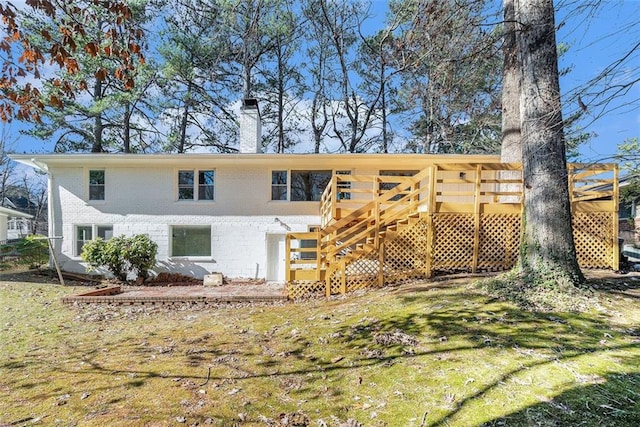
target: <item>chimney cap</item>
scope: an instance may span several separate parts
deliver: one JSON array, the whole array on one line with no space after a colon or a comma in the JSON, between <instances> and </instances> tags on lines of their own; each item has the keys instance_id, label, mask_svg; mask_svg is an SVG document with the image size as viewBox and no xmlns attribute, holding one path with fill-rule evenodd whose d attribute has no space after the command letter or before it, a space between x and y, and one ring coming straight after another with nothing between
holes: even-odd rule
<instances>
[{"instance_id":1,"label":"chimney cap","mask_svg":"<svg viewBox=\"0 0 640 427\"><path fill-rule=\"evenodd\" d=\"M245 109L257 109L258 107L258 100L255 98L244 98L243 101L242 108Z\"/></svg>"}]
</instances>

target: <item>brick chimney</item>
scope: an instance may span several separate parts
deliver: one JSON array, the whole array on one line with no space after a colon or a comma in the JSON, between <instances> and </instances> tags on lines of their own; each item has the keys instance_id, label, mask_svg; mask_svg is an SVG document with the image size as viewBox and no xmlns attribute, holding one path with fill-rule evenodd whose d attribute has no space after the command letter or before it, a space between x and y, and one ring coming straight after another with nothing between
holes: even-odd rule
<instances>
[{"instance_id":1,"label":"brick chimney","mask_svg":"<svg viewBox=\"0 0 640 427\"><path fill-rule=\"evenodd\" d=\"M262 132L260 114L257 99L253 98L248 98L243 100L243 103L240 110L240 153L262 153L261 140L261 136Z\"/></svg>"}]
</instances>

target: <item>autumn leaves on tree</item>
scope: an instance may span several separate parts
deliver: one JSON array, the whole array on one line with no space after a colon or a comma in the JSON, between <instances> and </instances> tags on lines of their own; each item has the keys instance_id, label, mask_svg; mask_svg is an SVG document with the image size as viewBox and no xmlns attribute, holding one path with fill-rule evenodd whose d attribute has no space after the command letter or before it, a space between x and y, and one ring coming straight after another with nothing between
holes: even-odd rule
<instances>
[{"instance_id":1,"label":"autumn leaves on tree","mask_svg":"<svg viewBox=\"0 0 640 427\"><path fill-rule=\"evenodd\" d=\"M0 75L0 118L4 121L9 121L14 117L21 120L39 121L41 112L45 107L41 90L28 80L41 78L43 68L53 64L70 75L76 74L81 70L75 54L81 49L93 58L101 56L117 60L118 66L114 68L113 75L122 82L126 88L133 88L136 67L144 62L141 43L143 32L131 19L132 12L125 1L94 0L87 2L95 7L81 7L76 3L63 0L27 0L26 4L33 9L34 17L46 17L51 23L51 29L42 28L37 35L22 28L23 22L18 19L18 11L11 2L0 4L0 10L4 33L0 42L0 51L3 71ZM87 88L86 80L73 81L52 76L47 82L54 88L46 102L53 107L61 107L65 98L73 99L76 93ZM95 80L105 80L107 73L105 67L95 70ZM101 33L88 33L85 28L98 25Z\"/></svg>"}]
</instances>

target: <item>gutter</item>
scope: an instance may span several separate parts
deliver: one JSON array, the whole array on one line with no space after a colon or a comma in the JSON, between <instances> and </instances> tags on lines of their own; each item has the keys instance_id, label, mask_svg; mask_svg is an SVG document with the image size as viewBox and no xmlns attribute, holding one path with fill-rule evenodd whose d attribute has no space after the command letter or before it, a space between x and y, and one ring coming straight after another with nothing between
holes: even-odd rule
<instances>
[{"instance_id":1,"label":"gutter","mask_svg":"<svg viewBox=\"0 0 640 427\"><path fill-rule=\"evenodd\" d=\"M47 173L50 177L49 169L47 165L46 164L39 161L34 158L31 158L31 163L34 165L43 172Z\"/></svg>"}]
</instances>

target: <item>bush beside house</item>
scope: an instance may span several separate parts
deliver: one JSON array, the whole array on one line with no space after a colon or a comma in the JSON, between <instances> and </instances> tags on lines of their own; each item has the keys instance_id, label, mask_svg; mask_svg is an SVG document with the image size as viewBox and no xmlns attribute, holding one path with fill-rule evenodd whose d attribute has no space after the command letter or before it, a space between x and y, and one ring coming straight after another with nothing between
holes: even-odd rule
<instances>
[{"instance_id":1,"label":"bush beside house","mask_svg":"<svg viewBox=\"0 0 640 427\"><path fill-rule=\"evenodd\" d=\"M81 257L88 265L88 269L94 271L105 267L113 276L122 281L126 281L130 274L134 274L138 279L146 280L149 274L149 270L155 266L158 245L145 234L128 237L123 235L115 237L106 241L100 238L88 242L83 246Z\"/></svg>"}]
</instances>

